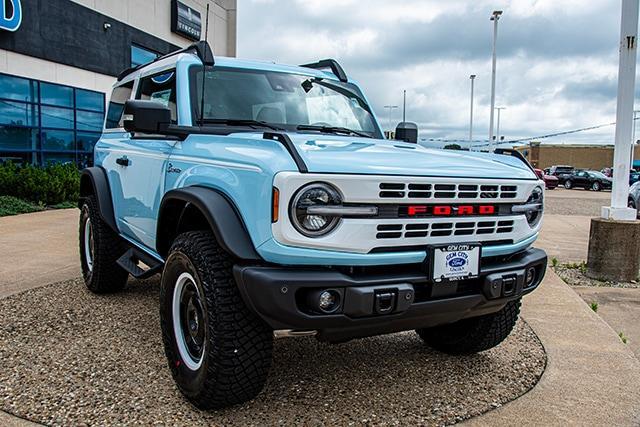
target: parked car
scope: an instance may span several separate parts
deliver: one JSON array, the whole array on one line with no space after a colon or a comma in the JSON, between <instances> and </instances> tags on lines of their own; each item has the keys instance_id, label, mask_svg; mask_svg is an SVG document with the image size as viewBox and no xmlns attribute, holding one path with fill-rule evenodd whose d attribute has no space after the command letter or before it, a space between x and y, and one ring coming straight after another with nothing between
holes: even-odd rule
<instances>
[{"instance_id":1,"label":"parked car","mask_svg":"<svg viewBox=\"0 0 640 427\"><path fill-rule=\"evenodd\" d=\"M600 191L604 189L611 189L612 185L612 180L600 172L598 171L590 171L576 170L571 174L563 177L564 179L563 184L566 189L577 188L589 189L596 191Z\"/></svg>"},{"instance_id":2,"label":"parked car","mask_svg":"<svg viewBox=\"0 0 640 427\"><path fill-rule=\"evenodd\" d=\"M632 170L630 173L629 178L629 185L632 185L637 182L640 181L640 173Z\"/></svg>"},{"instance_id":3,"label":"parked car","mask_svg":"<svg viewBox=\"0 0 640 427\"><path fill-rule=\"evenodd\" d=\"M333 342L412 329L430 347L451 354L471 354L495 347L509 335L517 320L522 296L535 290L545 275L546 253L531 247L540 232L544 191L527 161L512 150L500 149L494 153L458 152L430 149L410 142L385 140L378 121L359 86L348 78L339 64L331 59L297 67L214 56L207 42L200 42L120 75L111 95L104 132L94 148L95 166L82 171L79 244L82 273L86 287L94 293L112 293L125 288L129 274L139 279L161 272L159 305L162 335L168 366L179 390L199 408L220 408L253 399L265 385L271 363L274 336L316 336L319 340Z\"/></svg>"},{"instance_id":4,"label":"parked car","mask_svg":"<svg viewBox=\"0 0 640 427\"><path fill-rule=\"evenodd\" d=\"M541 179L544 181L546 190L547 189L552 190L558 187L559 183L559 179L555 176L549 175L544 173L543 170L539 169L535 169L536 175Z\"/></svg>"},{"instance_id":5,"label":"parked car","mask_svg":"<svg viewBox=\"0 0 640 427\"><path fill-rule=\"evenodd\" d=\"M576 169L572 166L564 165L555 165L550 167L548 171L548 175L557 176L568 174L570 174Z\"/></svg>"},{"instance_id":6,"label":"parked car","mask_svg":"<svg viewBox=\"0 0 640 427\"><path fill-rule=\"evenodd\" d=\"M636 209L637 213L637 218L640 218L640 181L635 183L630 187L628 205L631 208Z\"/></svg>"},{"instance_id":7,"label":"parked car","mask_svg":"<svg viewBox=\"0 0 640 427\"><path fill-rule=\"evenodd\" d=\"M609 167L605 167L607 168L603 168L600 172L604 174L606 176L610 178L612 178L613 172L613 168Z\"/></svg>"}]
</instances>

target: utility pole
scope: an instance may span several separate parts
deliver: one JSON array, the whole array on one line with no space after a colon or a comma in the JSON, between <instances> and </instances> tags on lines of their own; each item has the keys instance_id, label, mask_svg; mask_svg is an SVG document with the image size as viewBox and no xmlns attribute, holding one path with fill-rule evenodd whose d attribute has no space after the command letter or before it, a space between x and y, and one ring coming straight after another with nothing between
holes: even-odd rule
<instances>
[{"instance_id":1,"label":"utility pole","mask_svg":"<svg viewBox=\"0 0 640 427\"><path fill-rule=\"evenodd\" d=\"M474 96L474 81L477 75L473 74L469 76L471 84L470 105L470 114L469 137L469 142L470 146L469 149L472 150L473 140L473 110L474 102L473 104Z\"/></svg>"},{"instance_id":2,"label":"utility pole","mask_svg":"<svg viewBox=\"0 0 640 427\"><path fill-rule=\"evenodd\" d=\"M493 135L494 136L493 130L494 120L495 96L496 72L496 49L498 29L498 21L503 11L499 11L495 10L491 15L490 19L494 24L493 44L492 55L492 71L491 94L490 120L489 137L489 153L494 151Z\"/></svg>"},{"instance_id":3,"label":"utility pole","mask_svg":"<svg viewBox=\"0 0 640 427\"><path fill-rule=\"evenodd\" d=\"M399 107L396 105L385 105L384 108L387 109L388 109L388 123L389 135L389 139L392 139L390 138L392 130L391 125L391 112L393 109L397 109Z\"/></svg>"},{"instance_id":4,"label":"utility pole","mask_svg":"<svg viewBox=\"0 0 640 427\"><path fill-rule=\"evenodd\" d=\"M501 110L506 109L506 107L495 107L495 108L497 111L497 117L496 136L496 144L499 144L500 142L500 116Z\"/></svg>"}]
</instances>

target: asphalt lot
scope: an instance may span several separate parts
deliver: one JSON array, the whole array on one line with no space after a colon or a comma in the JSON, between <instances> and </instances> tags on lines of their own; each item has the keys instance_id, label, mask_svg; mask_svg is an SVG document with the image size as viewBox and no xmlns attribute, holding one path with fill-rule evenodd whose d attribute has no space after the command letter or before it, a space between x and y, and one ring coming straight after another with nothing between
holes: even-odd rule
<instances>
[{"instance_id":1,"label":"asphalt lot","mask_svg":"<svg viewBox=\"0 0 640 427\"><path fill-rule=\"evenodd\" d=\"M545 215L568 215L587 216L591 217L600 215L601 207L609 204L611 193L610 191L603 191L597 192L588 190L576 189L567 190L561 187L551 190L545 191Z\"/></svg>"}]
</instances>

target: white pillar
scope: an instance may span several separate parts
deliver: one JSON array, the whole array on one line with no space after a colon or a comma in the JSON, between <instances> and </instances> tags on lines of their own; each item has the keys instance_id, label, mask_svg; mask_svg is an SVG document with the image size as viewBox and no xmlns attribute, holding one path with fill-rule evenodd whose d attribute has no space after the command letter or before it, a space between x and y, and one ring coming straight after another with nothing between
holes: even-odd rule
<instances>
[{"instance_id":1,"label":"white pillar","mask_svg":"<svg viewBox=\"0 0 640 427\"><path fill-rule=\"evenodd\" d=\"M632 139L633 112L635 81L639 0L622 0L619 67L615 139L613 185L611 196L611 206L602 208L602 217L606 219L621 220L636 220L636 211L627 207L628 194L629 190L630 154Z\"/></svg>"},{"instance_id":2,"label":"white pillar","mask_svg":"<svg viewBox=\"0 0 640 427\"><path fill-rule=\"evenodd\" d=\"M474 90L474 81L476 77L476 75L470 75L471 86L470 105L470 114L469 137L469 142L470 144L469 149L473 151L473 112Z\"/></svg>"},{"instance_id":3,"label":"white pillar","mask_svg":"<svg viewBox=\"0 0 640 427\"><path fill-rule=\"evenodd\" d=\"M495 95L496 75L496 47L497 41L498 21L503 11L494 11L490 19L494 22L493 46L492 51L492 70L491 93L490 118L489 137L489 153L494 151L493 131L494 121Z\"/></svg>"}]
</instances>

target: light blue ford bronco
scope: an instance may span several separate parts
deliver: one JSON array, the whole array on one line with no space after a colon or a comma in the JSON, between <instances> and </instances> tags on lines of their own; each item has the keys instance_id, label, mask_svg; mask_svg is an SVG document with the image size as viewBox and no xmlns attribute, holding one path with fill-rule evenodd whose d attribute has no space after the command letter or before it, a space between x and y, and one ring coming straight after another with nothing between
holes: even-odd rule
<instances>
[{"instance_id":1,"label":"light blue ford bronco","mask_svg":"<svg viewBox=\"0 0 640 427\"><path fill-rule=\"evenodd\" d=\"M547 259L543 251L531 247L540 232L544 186L525 159L509 149L490 153L428 149L416 144L415 125L400 126L396 140L386 140L364 94L335 61L325 60L299 67L215 57L203 41L120 75L111 95L104 131L95 148L95 166L84 170L81 178L80 255L85 285L96 294L121 291L130 275L141 279L161 272L160 314L164 345L169 367L180 391L199 408L219 408L253 399L264 386L269 371L274 337L308 335L330 342L414 329L427 346L452 354L469 354L494 347L507 337L517 320L522 296L537 288L544 275Z\"/></svg>"}]
</instances>

